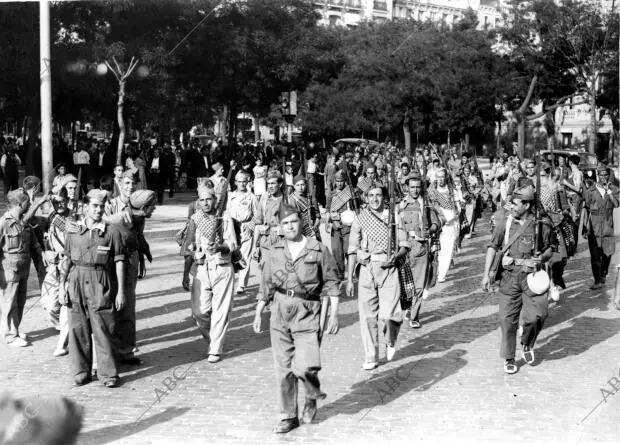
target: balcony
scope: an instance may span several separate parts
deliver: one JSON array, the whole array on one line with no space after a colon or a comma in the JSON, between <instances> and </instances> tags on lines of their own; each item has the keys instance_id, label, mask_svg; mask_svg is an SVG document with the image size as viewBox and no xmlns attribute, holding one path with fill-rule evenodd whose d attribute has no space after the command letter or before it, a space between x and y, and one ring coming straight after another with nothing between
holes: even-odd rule
<instances>
[{"instance_id":1,"label":"balcony","mask_svg":"<svg viewBox=\"0 0 620 445\"><path fill-rule=\"evenodd\" d=\"M387 2L375 1L373 3L373 9L376 10L383 11L387 11Z\"/></svg>"}]
</instances>

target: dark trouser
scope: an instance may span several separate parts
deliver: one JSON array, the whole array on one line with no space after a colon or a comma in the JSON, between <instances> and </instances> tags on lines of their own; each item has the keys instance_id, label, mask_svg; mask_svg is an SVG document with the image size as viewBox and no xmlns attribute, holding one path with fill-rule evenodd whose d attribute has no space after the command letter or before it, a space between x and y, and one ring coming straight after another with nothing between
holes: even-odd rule
<instances>
[{"instance_id":1,"label":"dark trouser","mask_svg":"<svg viewBox=\"0 0 620 445\"><path fill-rule=\"evenodd\" d=\"M68 294L71 304L68 312L70 364L71 372L76 380L85 378L90 375L92 369L93 347L91 335L94 339L94 346L96 350L98 376L102 381L118 377L115 359L114 340L113 336L115 325L114 305L116 294L116 285L112 283L107 269L103 267L94 267L76 266L70 271L68 279Z\"/></svg>"},{"instance_id":2,"label":"dark trouser","mask_svg":"<svg viewBox=\"0 0 620 445\"><path fill-rule=\"evenodd\" d=\"M588 243L591 259L591 266L594 279L596 283L600 283L607 275L611 259L611 255L606 255L603 248L600 244L601 244L594 235L590 233L588 236Z\"/></svg>"},{"instance_id":3,"label":"dark trouser","mask_svg":"<svg viewBox=\"0 0 620 445\"><path fill-rule=\"evenodd\" d=\"M423 292L427 284L428 269L429 265L428 242L412 241L412 248L409 254L409 260L414 279L415 287L415 292L412 304L410 315L411 320L415 321L419 321L419 314L421 309Z\"/></svg>"},{"instance_id":4,"label":"dark trouser","mask_svg":"<svg viewBox=\"0 0 620 445\"><path fill-rule=\"evenodd\" d=\"M506 359L511 359L515 357L516 349L516 337L520 315L523 323L523 333L521 339L521 344L533 348L536 340L543 327L545 321L548 315L548 297L546 292L541 295L533 295L529 289L526 280L528 272L515 265L515 270L503 272L499 292L499 318L501 334L500 356Z\"/></svg>"},{"instance_id":5,"label":"dark trouser","mask_svg":"<svg viewBox=\"0 0 620 445\"><path fill-rule=\"evenodd\" d=\"M567 263L567 259L557 254L554 254L548 263L549 269L549 273L551 280L553 284L562 288L562 289L566 289L566 285L563 278L563 274L565 267Z\"/></svg>"},{"instance_id":6,"label":"dark trouser","mask_svg":"<svg viewBox=\"0 0 620 445\"><path fill-rule=\"evenodd\" d=\"M43 256L42 252L38 252L32 248L31 256L33 264L37 273L37 277L39 282L40 287L42 286L46 276L47 270L43 260Z\"/></svg>"},{"instance_id":7,"label":"dark trouser","mask_svg":"<svg viewBox=\"0 0 620 445\"><path fill-rule=\"evenodd\" d=\"M167 182L169 183L169 198L173 198L176 184L176 174L173 173L167 178Z\"/></svg>"},{"instance_id":8,"label":"dark trouser","mask_svg":"<svg viewBox=\"0 0 620 445\"><path fill-rule=\"evenodd\" d=\"M319 322L321 305L320 301L310 301L295 297L289 297L276 291L271 308L270 332L274 362L277 388L276 393L280 419L285 419L298 417L298 378L305 387L306 397L312 399L322 398L323 394L320 389L318 374L321 368L320 359L319 336Z\"/></svg>"},{"instance_id":9,"label":"dark trouser","mask_svg":"<svg viewBox=\"0 0 620 445\"><path fill-rule=\"evenodd\" d=\"M18 181L18 176L13 176L9 177L5 177L4 182L4 191L5 195L10 191L15 190L20 187L19 186Z\"/></svg>"},{"instance_id":10,"label":"dark trouser","mask_svg":"<svg viewBox=\"0 0 620 445\"><path fill-rule=\"evenodd\" d=\"M163 203L164 190L165 186L165 179L162 174L158 171L151 171L151 188L156 191L157 199L159 206Z\"/></svg>"},{"instance_id":11,"label":"dark trouser","mask_svg":"<svg viewBox=\"0 0 620 445\"><path fill-rule=\"evenodd\" d=\"M183 274L182 283L187 283L188 286L189 284L189 277L192 266L194 261L193 260L193 255L187 255L185 256L184 257L184 270Z\"/></svg>"},{"instance_id":12,"label":"dark trouser","mask_svg":"<svg viewBox=\"0 0 620 445\"><path fill-rule=\"evenodd\" d=\"M0 280L0 332L6 343L10 343L19 337L19 326L21 322L27 298L27 285L30 267L30 258L28 254L5 254L1 261Z\"/></svg>"},{"instance_id":13,"label":"dark trouser","mask_svg":"<svg viewBox=\"0 0 620 445\"><path fill-rule=\"evenodd\" d=\"M337 266L340 274L344 278L345 270L345 259L348 249L349 245L349 241L350 227L346 226L342 226L342 228L333 228L331 235L331 240L332 252L336 260Z\"/></svg>"},{"instance_id":14,"label":"dark trouser","mask_svg":"<svg viewBox=\"0 0 620 445\"><path fill-rule=\"evenodd\" d=\"M136 346L136 294L137 278L139 271L139 257L137 251L128 256L128 260L125 264L124 292L126 300L126 304L122 310L115 313L116 326L115 327L115 332L118 343L119 352L122 357L133 356L133 350Z\"/></svg>"}]
</instances>

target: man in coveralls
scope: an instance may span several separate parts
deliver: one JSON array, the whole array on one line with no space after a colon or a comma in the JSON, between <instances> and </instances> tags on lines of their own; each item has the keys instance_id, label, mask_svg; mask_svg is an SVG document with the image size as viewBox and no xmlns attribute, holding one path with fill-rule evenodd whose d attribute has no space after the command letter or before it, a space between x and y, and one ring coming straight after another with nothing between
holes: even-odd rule
<instances>
[{"instance_id":1,"label":"man in coveralls","mask_svg":"<svg viewBox=\"0 0 620 445\"><path fill-rule=\"evenodd\" d=\"M262 276L265 291L259 297L253 326L256 333L261 333L261 314L268 302L272 301L271 308L270 333L276 374L277 398L281 418L274 428L274 433L286 433L299 426L298 407L298 378L305 386L305 403L302 414L303 423L311 423L317 413L317 399L323 399L327 396L321 391L318 373L321 369L319 348L330 301L331 308L326 330L333 335L338 332L339 276L335 260L327 248L317 240L303 235L301 217L295 207L283 203L279 210L278 217L284 238L264 250L265 255ZM321 295L327 297L321 304Z\"/></svg>"},{"instance_id":2,"label":"man in coveralls","mask_svg":"<svg viewBox=\"0 0 620 445\"><path fill-rule=\"evenodd\" d=\"M493 233L487 252L484 272L482 280L482 290L486 292L493 277L489 275L496 252L507 248L502 259L503 271L499 286L499 316L501 332L500 356L505 359L504 371L510 375L519 371L515 362L517 332L521 313L523 321L523 332L521 338L524 360L531 365L535 361L534 345L548 315L548 299L547 292L537 295L530 290L527 281L528 274L535 272L540 265L548 261L552 255L551 239L552 227L549 220L543 220L541 226L540 245L536 246L535 238L536 222L532 209L536 204L534 187L528 187L516 190L513 195L513 205L511 213L499 221ZM541 253L539 257L533 255L538 249Z\"/></svg>"},{"instance_id":3,"label":"man in coveralls","mask_svg":"<svg viewBox=\"0 0 620 445\"><path fill-rule=\"evenodd\" d=\"M121 185L121 194L107 203L105 211L106 218L111 222L117 223L119 215L123 214L129 221L118 227L121 234L126 255L124 280L118 282L123 284L124 292L127 302L123 310L116 313L116 334L118 338L118 350L121 362L130 365L140 365L143 361L135 356L136 346L136 312L135 314L137 280L145 275L144 257L140 250L141 241L140 237L143 238L144 218L140 216L135 216L132 207L132 199L136 186L135 175L130 171L126 171L123 175ZM154 197L154 192L148 191Z\"/></svg>"},{"instance_id":4,"label":"man in coveralls","mask_svg":"<svg viewBox=\"0 0 620 445\"><path fill-rule=\"evenodd\" d=\"M114 335L115 310L120 312L126 304L124 288L117 284L125 281L125 252L120 233L102 219L107 197L106 190L92 189L85 198L85 218L77 223L74 228L67 228L65 252L61 269L59 301L68 308L70 364L75 386L80 386L91 382L93 347L96 347L98 377L106 387L118 387L119 379L115 360ZM117 282L111 272L114 263Z\"/></svg>"},{"instance_id":5,"label":"man in coveralls","mask_svg":"<svg viewBox=\"0 0 620 445\"><path fill-rule=\"evenodd\" d=\"M8 345L18 347L24 347L29 345L27 336L19 331L19 326L21 322L27 297L27 285L30 268L31 252L36 251L40 256L42 252L41 247L30 226L24 220L24 215L30 207L30 200L28 195L21 187L7 193L8 210L0 219L0 251L2 256L1 260L0 283L0 334Z\"/></svg>"},{"instance_id":6,"label":"man in coveralls","mask_svg":"<svg viewBox=\"0 0 620 445\"><path fill-rule=\"evenodd\" d=\"M398 205L398 219L400 228L407 236L407 246L409 250L409 261L414 278L415 292L409 316L409 325L414 328L420 328L419 316L424 290L427 285L428 270L430 265L429 259L430 255L430 237L438 231L441 224L435 210L422 195L422 179L418 171L414 171L407 179L406 183L408 190L408 194Z\"/></svg>"}]
</instances>

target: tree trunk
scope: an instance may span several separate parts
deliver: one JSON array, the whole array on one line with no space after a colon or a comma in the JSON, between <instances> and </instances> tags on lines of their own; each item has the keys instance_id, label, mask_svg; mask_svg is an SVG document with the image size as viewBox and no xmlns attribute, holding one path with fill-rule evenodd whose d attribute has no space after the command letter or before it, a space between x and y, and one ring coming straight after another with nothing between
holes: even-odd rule
<instances>
[{"instance_id":1,"label":"tree trunk","mask_svg":"<svg viewBox=\"0 0 620 445\"><path fill-rule=\"evenodd\" d=\"M410 120L407 112L406 111L403 123L403 129L404 137L405 149L409 156L411 156L411 137Z\"/></svg>"},{"instance_id":2,"label":"tree trunk","mask_svg":"<svg viewBox=\"0 0 620 445\"><path fill-rule=\"evenodd\" d=\"M451 140L450 142L450 140L451 132L452 131L448 130L447 137L447 148L450 149Z\"/></svg>"},{"instance_id":3,"label":"tree trunk","mask_svg":"<svg viewBox=\"0 0 620 445\"><path fill-rule=\"evenodd\" d=\"M260 139L259 117L256 113L253 117L254 129L254 137L255 143L259 141Z\"/></svg>"},{"instance_id":4,"label":"tree trunk","mask_svg":"<svg viewBox=\"0 0 620 445\"><path fill-rule=\"evenodd\" d=\"M125 136L126 129L123 117L124 102L125 92L125 81L121 80L119 83L119 95L117 107L117 119L119 127L119 134L117 148L117 153L116 160L117 164L122 164L122 159L124 146Z\"/></svg>"},{"instance_id":5,"label":"tree trunk","mask_svg":"<svg viewBox=\"0 0 620 445\"><path fill-rule=\"evenodd\" d=\"M469 133L465 133L465 149L468 153L470 149L470 138Z\"/></svg>"},{"instance_id":6,"label":"tree trunk","mask_svg":"<svg viewBox=\"0 0 620 445\"><path fill-rule=\"evenodd\" d=\"M26 165L25 172L26 176L33 175L35 174L35 163L36 161L34 157L35 148L38 138L38 113L35 104L33 113L30 119L29 135L28 139L26 157Z\"/></svg>"},{"instance_id":7,"label":"tree trunk","mask_svg":"<svg viewBox=\"0 0 620 445\"><path fill-rule=\"evenodd\" d=\"M236 100L232 100L230 104L229 110L229 115L228 138L228 147L232 147L236 138L236 129L237 113Z\"/></svg>"},{"instance_id":8,"label":"tree trunk","mask_svg":"<svg viewBox=\"0 0 620 445\"><path fill-rule=\"evenodd\" d=\"M518 127L518 140L517 155L520 159L524 156L525 150L526 127L526 123L525 119L523 119L519 122Z\"/></svg>"},{"instance_id":9,"label":"tree trunk","mask_svg":"<svg viewBox=\"0 0 620 445\"><path fill-rule=\"evenodd\" d=\"M596 83L593 78L592 83L590 90L590 108L591 128L589 145L589 149L590 153L596 153L597 149L597 133L598 133L596 102Z\"/></svg>"}]
</instances>

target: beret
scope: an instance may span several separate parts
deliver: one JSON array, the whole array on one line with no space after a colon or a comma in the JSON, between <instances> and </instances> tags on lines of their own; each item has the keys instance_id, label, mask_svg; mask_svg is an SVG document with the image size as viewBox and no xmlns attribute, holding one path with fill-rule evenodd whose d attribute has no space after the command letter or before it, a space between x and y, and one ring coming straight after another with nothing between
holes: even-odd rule
<instances>
[{"instance_id":1,"label":"beret","mask_svg":"<svg viewBox=\"0 0 620 445\"><path fill-rule=\"evenodd\" d=\"M25 192L23 188L19 188L15 190L13 190L8 192L7 197L8 203L14 205L18 205L22 203L23 202L29 201L29 197L27 193Z\"/></svg>"},{"instance_id":2,"label":"beret","mask_svg":"<svg viewBox=\"0 0 620 445\"><path fill-rule=\"evenodd\" d=\"M295 214L299 216L299 212L297 208L288 204L281 204L278 210L278 214L277 215L280 222L284 219L293 214Z\"/></svg>"},{"instance_id":3,"label":"beret","mask_svg":"<svg viewBox=\"0 0 620 445\"><path fill-rule=\"evenodd\" d=\"M514 191L513 195L513 199L519 199L523 200L532 201L535 199L535 190L533 186L529 185L528 186Z\"/></svg>"},{"instance_id":4,"label":"beret","mask_svg":"<svg viewBox=\"0 0 620 445\"><path fill-rule=\"evenodd\" d=\"M154 191L142 189L143 190L138 190L132 193L130 197L130 203L133 208L137 209L141 209L151 204L155 201L156 195Z\"/></svg>"},{"instance_id":5,"label":"beret","mask_svg":"<svg viewBox=\"0 0 620 445\"><path fill-rule=\"evenodd\" d=\"M296 175L293 180L293 184L295 184L300 181L304 181L307 182L307 179L302 175Z\"/></svg>"},{"instance_id":6,"label":"beret","mask_svg":"<svg viewBox=\"0 0 620 445\"><path fill-rule=\"evenodd\" d=\"M97 201L101 203L105 202L107 198L107 191L99 189L92 189L88 192L87 197L92 201Z\"/></svg>"}]
</instances>

